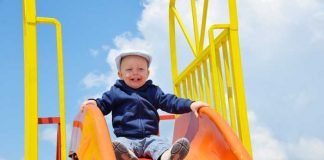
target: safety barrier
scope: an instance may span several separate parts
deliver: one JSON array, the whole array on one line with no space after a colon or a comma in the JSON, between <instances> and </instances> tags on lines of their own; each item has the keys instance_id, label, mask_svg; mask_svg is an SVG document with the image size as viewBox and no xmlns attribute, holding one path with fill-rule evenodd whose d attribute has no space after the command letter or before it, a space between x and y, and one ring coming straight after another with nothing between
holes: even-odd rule
<instances>
[{"instance_id":1,"label":"safety barrier","mask_svg":"<svg viewBox=\"0 0 324 160\"><path fill-rule=\"evenodd\" d=\"M239 48L236 6L235 0L228 0L230 24L216 24L209 27L208 34L209 45L203 49L204 44L208 4L208 0L204 0L201 19L200 33L198 30L198 22L196 4L196 0L191 0L191 4L194 36L194 42L190 37L186 28L176 8L175 0L171 0L169 7L169 23L170 47L172 70L172 74L175 94L179 96L208 102L229 123L233 130L240 138L242 142L252 156L252 151L250 137L245 98L242 68ZM182 72L178 73L177 56L182 53L177 53L176 40L176 22L177 22L188 43L195 58ZM221 31L218 35L214 35L215 30Z\"/></svg>"}]
</instances>

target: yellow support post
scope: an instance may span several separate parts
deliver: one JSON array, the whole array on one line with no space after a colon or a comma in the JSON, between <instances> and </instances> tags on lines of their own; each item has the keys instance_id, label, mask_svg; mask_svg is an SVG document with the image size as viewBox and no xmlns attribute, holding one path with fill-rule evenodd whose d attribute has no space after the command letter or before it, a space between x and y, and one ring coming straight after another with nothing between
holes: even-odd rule
<instances>
[{"instance_id":1,"label":"yellow support post","mask_svg":"<svg viewBox=\"0 0 324 160\"><path fill-rule=\"evenodd\" d=\"M230 117L231 127L233 128L234 132L237 132L237 128L236 117L234 105L233 99L233 95L232 91L233 87L232 88L231 74L229 64L228 51L226 43L226 41L223 41L222 44L223 55L224 55L223 59L225 64L224 63L225 69L226 82L227 96L227 100L229 109L229 113Z\"/></svg>"},{"instance_id":2,"label":"yellow support post","mask_svg":"<svg viewBox=\"0 0 324 160\"><path fill-rule=\"evenodd\" d=\"M199 100L202 101L206 101L204 95L206 94L203 94L203 84L202 77L201 64L198 64L197 69L198 83L199 93L198 91L199 95Z\"/></svg>"},{"instance_id":3,"label":"yellow support post","mask_svg":"<svg viewBox=\"0 0 324 160\"><path fill-rule=\"evenodd\" d=\"M36 35L36 18L35 1L25 0L23 2L23 23L24 45L24 87L25 85L24 92L24 108L25 112L24 123L25 129L24 127L25 133L24 140L25 145L24 158L27 160L38 160L38 150L37 152L38 144L38 108L38 99L37 94L38 96L37 71L37 49L36 42L37 44Z\"/></svg>"},{"instance_id":4,"label":"yellow support post","mask_svg":"<svg viewBox=\"0 0 324 160\"><path fill-rule=\"evenodd\" d=\"M25 150L24 155L25 159L30 160L38 160L38 80L37 76L38 72L37 65L37 39L36 41L37 33L36 28L38 23L53 24L56 29L57 48L58 70L59 103L60 121L60 140L61 146L60 151L61 155L60 159L65 160L67 156L66 155L66 131L64 97L64 76L62 40L62 33L61 24L55 18L36 17L36 7L35 0L23 0L23 19L24 41L24 83L25 89L24 93L25 119Z\"/></svg>"},{"instance_id":5,"label":"yellow support post","mask_svg":"<svg viewBox=\"0 0 324 160\"><path fill-rule=\"evenodd\" d=\"M192 11L193 27L194 31L194 35L196 46L196 55L197 55L201 54L199 50L200 46L199 48L199 40L198 25L197 17L196 4L196 0L191 0Z\"/></svg>"},{"instance_id":6,"label":"yellow support post","mask_svg":"<svg viewBox=\"0 0 324 160\"><path fill-rule=\"evenodd\" d=\"M171 66L172 72L172 77L173 81L175 81L178 74L177 63L176 48L175 31L175 22L173 10L169 10L169 32L173 34L170 34L170 48L171 62L173 65ZM175 4L175 0L171 0L169 5L170 8L174 6ZM179 92L178 92L176 87L174 86L175 95L179 95Z\"/></svg>"},{"instance_id":7,"label":"yellow support post","mask_svg":"<svg viewBox=\"0 0 324 160\"><path fill-rule=\"evenodd\" d=\"M244 90L243 74L241 60L239 44L238 33L238 23L237 14L236 1L234 0L229 0L228 3L229 7L230 23L230 33L229 37L231 54L231 61L233 69L233 77L236 94L235 98L235 102L239 105L237 110L238 114L239 131L242 142L248 151L251 156L252 156L252 148L251 144L249 127L247 113L246 100Z\"/></svg>"},{"instance_id":8,"label":"yellow support post","mask_svg":"<svg viewBox=\"0 0 324 160\"><path fill-rule=\"evenodd\" d=\"M174 7L171 8L172 14L177 20L180 26L180 27L182 30L189 45L192 50L192 52L196 57L197 55L197 51L193 44L192 40L190 38L189 34L184 25L178 13Z\"/></svg>"},{"instance_id":9,"label":"yellow support post","mask_svg":"<svg viewBox=\"0 0 324 160\"><path fill-rule=\"evenodd\" d=\"M211 104L211 100L210 89L211 91L210 87L211 88L209 84L209 75L207 71L208 71L207 64L207 59L208 59L207 57L204 61L203 65L204 77L205 89L207 90L205 90L207 102L209 104Z\"/></svg>"},{"instance_id":10,"label":"yellow support post","mask_svg":"<svg viewBox=\"0 0 324 160\"><path fill-rule=\"evenodd\" d=\"M189 99L193 99L194 98L193 94L192 83L191 75L189 73L188 75L188 80L187 78L188 88L188 94L189 92L188 97Z\"/></svg>"},{"instance_id":11,"label":"yellow support post","mask_svg":"<svg viewBox=\"0 0 324 160\"><path fill-rule=\"evenodd\" d=\"M199 47L198 51L199 53L202 52L204 45L203 47L204 43L205 34L206 24L207 15L208 5L208 0L204 0L203 11L202 18L201 27L200 36ZM198 43L197 41L196 43Z\"/></svg>"}]
</instances>

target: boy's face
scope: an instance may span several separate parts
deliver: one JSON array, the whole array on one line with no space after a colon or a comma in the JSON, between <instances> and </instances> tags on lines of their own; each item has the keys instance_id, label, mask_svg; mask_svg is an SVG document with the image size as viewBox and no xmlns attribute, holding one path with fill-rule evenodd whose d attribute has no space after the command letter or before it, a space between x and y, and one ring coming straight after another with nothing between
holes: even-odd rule
<instances>
[{"instance_id":1,"label":"boy's face","mask_svg":"<svg viewBox=\"0 0 324 160\"><path fill-rule=\"evenodd\" d=\"M123 58L121 62L120 71L118 71L118 75L120 79L124 80L126 84L130 87L134 89L137 89L144 85L149 75L148 64L146 60L142 57L138 56L132 56L127 56Z\"/></svg>"}]
</instances>

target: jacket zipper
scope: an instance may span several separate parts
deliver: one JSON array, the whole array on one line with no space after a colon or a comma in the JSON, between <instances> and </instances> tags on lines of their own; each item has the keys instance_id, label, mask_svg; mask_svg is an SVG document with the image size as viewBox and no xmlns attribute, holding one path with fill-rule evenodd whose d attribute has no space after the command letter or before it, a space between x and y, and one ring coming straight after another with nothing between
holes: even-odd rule
<instances>
[{"instance_id":1,"label":"jacket zipper","mask_svg":"<svg viewBox=\"0 0 324 160\"><path fill-rule=\"evenodd\" d=\"M145 130L143 125L142 118L143 107L140 107L141 102L140 97L136 92L137 100L137 107L140 108L139 116L139 120L141 129L141 137L144 137L145 133Z\"/></svg>"}]
</instances>

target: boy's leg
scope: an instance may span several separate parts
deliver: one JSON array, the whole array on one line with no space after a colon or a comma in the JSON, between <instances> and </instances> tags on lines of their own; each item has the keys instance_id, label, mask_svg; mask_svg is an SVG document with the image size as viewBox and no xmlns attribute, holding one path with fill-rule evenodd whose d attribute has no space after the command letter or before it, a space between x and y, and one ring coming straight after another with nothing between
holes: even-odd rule
<instances>
[{"instance_id":1,"label":"boy's leg","mask_svg":"<svg viewBox=\"0 0 324 160\"><path fill-rule=\"evenodd\" d=\"M161 155L167 150L171 147L172 144L167 139L163 138L160 137L155 135L151 135L151 136L144 138L142 142L141 142L143 146L144 151L143 153L143 157L149 157L153 159L154 160L158 160Z\"/></svg>"},{"instance_id":2,"label":"boy's leg","mask_svg":"<svg viewBox=\"0 0 324 160\"><path fill-rule=\"evenodd\" d=\"M115 154L117 160L138 160L138 159L132 150L130 150L130 143L128 139L123 137L120 137L113 141L113 147Z\"/></svg>"},{"instance_id":3,"label":"boy's leg","mask_svg":"<svg viewBox=\"0 0 324 160\"><path fill-rule=\"evenodd\" d=\"M179 138L172 146L172 147L163 153L160 158L162 160L183 160L187 155L189 151L190 146L189 141L185 138Z\"/></svg>"}]
</instances>

